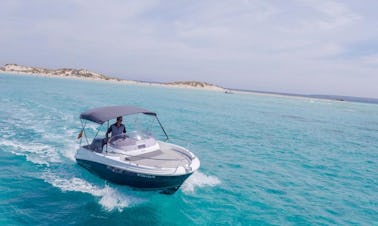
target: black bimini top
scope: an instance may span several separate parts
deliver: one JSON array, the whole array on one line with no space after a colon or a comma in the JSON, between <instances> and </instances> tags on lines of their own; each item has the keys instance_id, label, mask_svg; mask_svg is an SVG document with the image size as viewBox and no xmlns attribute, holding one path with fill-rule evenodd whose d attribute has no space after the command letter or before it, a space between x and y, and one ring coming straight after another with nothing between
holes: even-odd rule
<instances>
[{"instance_id":1,"label":"black bimini top","mask_svg":"<svg viewBox=\"0 0 378 226\"><path fill-rule=\"evenodd\" d=\"M142 113L144 114L156 116L156 113L150 111L142 108L131 106L110 106L106 107L102 107L90 109L80 114L80 118L101 124L109 120L114 119L119 116L123 116L128 115Z\"/></svg>"}]
</instances>

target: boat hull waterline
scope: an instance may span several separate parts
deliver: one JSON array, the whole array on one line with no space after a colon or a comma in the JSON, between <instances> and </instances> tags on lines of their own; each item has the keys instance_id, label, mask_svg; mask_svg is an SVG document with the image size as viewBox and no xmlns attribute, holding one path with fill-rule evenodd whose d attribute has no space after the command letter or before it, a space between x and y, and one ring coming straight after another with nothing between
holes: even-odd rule
<instances>
[{"instance_id":1,"label":"boat hull waterline","mask_svg":"<svg viewBox=\"0 0 378 226\"><path fill-rule=\"evenodd\" d=\"M184 182L193 172L199 168L200 163L198 158L194 157L191 162L190 166L186 169L182 167L174 168L155 168L147 166L144 166L122 160L119 156L113 156L109 153L98 153L88 149L81 147L78 151L75 157L78 164L93 173L110 182L121 185L125 185L144 190L156 190L166 194L171 194L177 191Z\"/></svg>"},{"instance_id":2,"label":"boat hull waterline","mask_svg":"<svg viewBox=\"0 0 378 226\"><path fill-rule=\"evenodd\" d=\"M144 174L133 172L110 166L105 165L100 163L92 162L84 160L77 160L78 164L99 176L104 179L116 184L125 185L145 190L160 190L164 193L171 193L176 191L182 184L192 173L184 175L176 176L159 176Z\"/></svg>"}]
</instances>

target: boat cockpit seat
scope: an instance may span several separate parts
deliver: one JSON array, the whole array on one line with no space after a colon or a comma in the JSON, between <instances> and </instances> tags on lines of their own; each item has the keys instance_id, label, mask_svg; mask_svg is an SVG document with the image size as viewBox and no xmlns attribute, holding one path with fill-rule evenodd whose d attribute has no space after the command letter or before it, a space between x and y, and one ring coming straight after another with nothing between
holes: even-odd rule
<instances>
[{"instance_id":1,"label":"boat cockpit seat","mask_svg":"<svg viewBox=\"0 0 378 226\"><path fill-rule=\"evenodd\" d=\"M95 138L92 142L91 146L90 144L90 149L96 152L101 153L103 149L103 147L105 144L104 139L102 138Z\"/></svg>"}]
</instances>

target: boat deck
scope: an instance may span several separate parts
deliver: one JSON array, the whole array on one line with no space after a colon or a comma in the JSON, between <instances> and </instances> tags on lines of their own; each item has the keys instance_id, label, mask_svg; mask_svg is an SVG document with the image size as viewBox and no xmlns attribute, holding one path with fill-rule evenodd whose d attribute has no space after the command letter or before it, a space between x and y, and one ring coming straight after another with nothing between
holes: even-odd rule
<instances>
[{"instance_id":1,"label":"boat deck","mask_svg":"<svg viewBox=\"0 0 378 226\"><path fill-rule=\"evenodd\" d=\"M173 147L166 147L163 149L157 150L152 152L136 156L125 157L124 160L127 161L131 162L135 164L162 168L175 168L179 166L186 167L184 166L190 165L191 161L191 158L182 151L177 149Z\"/></svg>"},{"instance_id":2,"label":"boat deck","mask_svg":"<svg viewBox=\"0 0 378 226\"><path fill-rule=\"evenodd\" d=\"M151 167L166 168L176 168L180 166L186 168L186 166L191 165L192 160L191 155L187 150L179 146L163 142L159 142L160 149L150 152L144 154L136 155L127 155L126 153L122 153L107 152L106 155L110 156L115 159L128 162L135 164L147 166ZM105 151L103 150L104 146L103 139L95 139L91 145L87 145L83 146L83 147L91 150L98 153L104 153Z\"/></svg>"}]
</instances>

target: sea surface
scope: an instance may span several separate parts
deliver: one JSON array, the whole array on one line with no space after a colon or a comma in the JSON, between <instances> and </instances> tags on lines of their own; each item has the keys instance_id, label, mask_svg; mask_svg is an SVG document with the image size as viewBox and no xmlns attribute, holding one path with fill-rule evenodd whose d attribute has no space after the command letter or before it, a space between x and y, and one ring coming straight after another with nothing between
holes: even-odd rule
<instances>
[{"instance_id":1,"label":"sea surface","mask_svg":"<svg viewBox=\"0 0 378 226\"><path fill-rule=\"evenodd\" d=\"M209 91L119 84L115 83L0 74L0 225L378 225L378 105L269 95L239 94L227 94ZM76 139L81 127L79 114L87 109L107 105L135 105L157 112L172 142L188 148L200 158L201 166L198 172L192 175L174 195L165 195L154 192L140 191L106 182L76 164L74 156L80 142ZM126 127L135 119L125 119ZM96 125L87 125L95 130Z\"/></svg>"}]
</instances>

